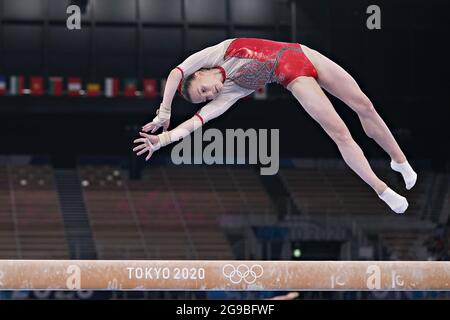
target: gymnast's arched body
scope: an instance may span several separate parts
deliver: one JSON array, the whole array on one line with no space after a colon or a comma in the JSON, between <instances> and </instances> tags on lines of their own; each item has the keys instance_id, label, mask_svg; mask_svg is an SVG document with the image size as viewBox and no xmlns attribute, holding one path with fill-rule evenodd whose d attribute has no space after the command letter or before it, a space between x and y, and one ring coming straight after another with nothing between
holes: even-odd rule
<instances>
[{"instance_id":1,"label":"gymnast's arched body","mask_svg":"<svg viewBox=\"0 0 450 320\"><path fill-rule=\"evenodd\" d=\"M137 145L133 150L139 155L148 152L147 161L155 151L168 144L179 140L210 120L221 115L240 99L250 94L259 87L269 82L277 82L289 90L311 117L318 122L336 144L344 160L351 169L362 178L395 213L404 213L408 206L407 200L387 186L372 170L360 147L353 139L347 127L335 110L322 88L341 100L357 113L366 134L377 142L390 156L392 169L402 174L407 190L411 189L416 182L417 176L389 129L377 112L369 99L362 91L354 79L341 67L317 51L297 43L289 43L250 38L238 38L227 40L193 54L171 71L167 80L162 103L153 121L142 127L141 137L134 141ZM177 89L185 99L193 103L201 103L211 100L191 118L168 132L172 102ZM162 126L163 132L157 136L152 134Z\"/></svg>"}]
</instances>

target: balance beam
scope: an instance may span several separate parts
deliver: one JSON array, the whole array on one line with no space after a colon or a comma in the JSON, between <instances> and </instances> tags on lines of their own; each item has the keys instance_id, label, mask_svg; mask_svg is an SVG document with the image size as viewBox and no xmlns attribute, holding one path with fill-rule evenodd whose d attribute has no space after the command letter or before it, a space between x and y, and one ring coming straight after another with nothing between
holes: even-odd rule
<instances>
[{"instance_id":1,"label":"balance beam","mask_svg":"<svg viewBox=\"0 0 450 320\"><path fill-rule=\"evenodd\" d=\"M104 260L0 260L0 290L7 290L158 290L214 290L293 291L384 290L394 291L405 290L450 290L450 262L422 261L216 261L144 261L138 260L126 261Z\"/></svg>"}]
</instances>

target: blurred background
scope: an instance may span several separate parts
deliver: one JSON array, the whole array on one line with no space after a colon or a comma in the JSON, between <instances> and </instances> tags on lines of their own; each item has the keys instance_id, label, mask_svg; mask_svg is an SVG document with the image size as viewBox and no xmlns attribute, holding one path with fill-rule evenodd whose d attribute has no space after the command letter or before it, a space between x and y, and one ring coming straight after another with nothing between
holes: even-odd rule
<instances>
[{"instance_id":1,"label":"blurred background","mask_svg":"<svg viewBox=\"0 0 450 320\"><path fill-rule=\"evenodd\" d=\"M0 259L120 259L399 260L449 260L450 167L449 42L449 2L445 0L412 1L252 0L0 0ZM174 165L170 159L171 146L155 153L148 163L135 156L131 149L140 127L152 120L161 100L161 91L169 72L189 55L206 47L234 37L253 37L301 43L322 52L350 72L370 98L391 129L419 175L418 184L410 191L405 191L401 176L389 169L389 159L375 143L365 136L355 113L336 99L329 97L369 159L376 173L409 200L410 206L405 216L395 216L343 162L333 142L281 86L270 85L257 95L240 101L224 115L208 123L207 128L280 129L280 171L275 176L261 176L257 165ZM277 294L268 292L84 292L78 293L28 292L0 292L2 298L266 298ZM449 293L305 292L299 298L369 299L374 298L449 298ZM171 128L189 118L199 108L178 98L174 99ZM66 7L76 3L83 11L80 30L68 30ZM381 30L369 30L366 25L368 5L377 4L381 10Z\"/></svg>"}]
</instances>

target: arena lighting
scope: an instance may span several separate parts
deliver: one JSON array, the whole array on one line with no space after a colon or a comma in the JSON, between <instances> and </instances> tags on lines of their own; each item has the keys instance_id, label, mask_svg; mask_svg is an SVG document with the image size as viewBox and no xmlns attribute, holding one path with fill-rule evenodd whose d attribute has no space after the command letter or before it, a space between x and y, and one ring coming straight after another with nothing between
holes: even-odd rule
<instances>
[{"instance_id":1,"label":"arena lighting","mask_svg":"<svg viewBox=\"0 0 450 320\"><path fill-rule=\"evenodd\" d=\"M450 262L432 261L212 261L138 260L123 261L105 260L0 260L0 289L7 290L25 289L30 290L170 290L248 290L261 291L265 290L298 291L325 290L329 291L346 290L420 291L427 290L450 290Z\"/></svg>"},{"instance_id":2,"label":"arena lighting","mask_svg":"<svg viewBox=\"0 0 450 320\"><path fill-rule=\"evenodd\" d=\"M300 258L302 254L302 252L300 248L294 248L292 254L293 257L296 258Z\"/></svg>"},{"instance_id":3,"label":"arena lighting","mask_svg":"<svg viewBox=\"0 0 450 320\"><path fill-rule=\"evenodd\" d=\"M89 1L90 0L70 0L69 3L69 5L76 5L81 8L80 9L83 14L86 13L87 8Z\"/></svg>"}]
</instances>

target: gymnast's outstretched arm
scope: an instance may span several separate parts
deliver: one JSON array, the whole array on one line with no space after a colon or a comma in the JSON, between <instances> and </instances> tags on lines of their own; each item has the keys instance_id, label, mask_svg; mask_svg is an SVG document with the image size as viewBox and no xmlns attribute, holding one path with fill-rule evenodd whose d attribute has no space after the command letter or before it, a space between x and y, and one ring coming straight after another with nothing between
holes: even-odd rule
<instances>
[{"instance_id":1,"label":"gymnast's outstretched arm","mask_svg":"<svg viewBox=\"0 0 450 320\"><path fill-rule=\"evenodd\" d=\"M152 134L161 127L163 127L163 132L167 130L170 124L171 108L174 96L183 78L188 76L201 68L209 68L217 65L225 49L226 40L216 45L206 48L191 55L170 72L165 85L163 99L160 107L157 112L157 116L149 123L142 127L143 131L147 132L151 130Z\"/></svg>"},{"instance_id":2,"label":"gymnast's outstretched arm","mask_svg":"<svg viewBox=\"0 0 450 320\"><path fill-rule=\"evenodd\" d=\"M134 143L140 143L132 150L138 154L136 155L141 155L146 152L149 152L145 160L147 161L152 156L153 152L159 150L160 148L169 144L180 140L202 126L207 122L219 116L229 109L232 105L246 94L239 92L229 92L222 94L199 110L193 117L180 124L180 125L173 129L162 133L158 135L151 135L144 132L140 132L140 138L134 140Z\"/></svg>"},{"instance_id":3,"label":"gymnast's outstretched arm","mask_svg":"<svg viewBox=\"0 0 450 320\"><path fill-rule=\"evenodd\" d=\"M163 131L166 131L168 128L170 123L171 109L172 103L179 84L183 77L183 74L181 70L175 67L170 73L167 79L164 91L163 99L159 109L157 110L157 114L155 118L149 123L142 127L143 130L147 132L151 130L153 133L161 127L163 127Z\"/></svg>"}]
</instances>

